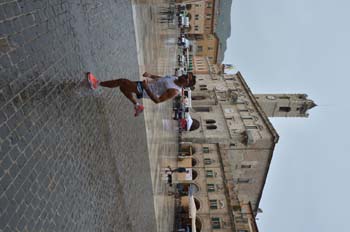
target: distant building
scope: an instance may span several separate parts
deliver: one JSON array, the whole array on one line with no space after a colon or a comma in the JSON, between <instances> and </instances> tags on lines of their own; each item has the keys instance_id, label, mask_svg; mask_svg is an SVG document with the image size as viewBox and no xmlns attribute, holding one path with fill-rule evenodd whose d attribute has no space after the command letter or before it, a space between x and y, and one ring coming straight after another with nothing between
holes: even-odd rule
<instances>
[{"instance_id":1,"label":"distant building","mask_svg":"<svg viewBox=\"0 0 350 232\"><path fill-rule=\"evenodd\" d=\"M186 10L189 16L190 24L190 26L186 32L190 34L211 34L213 33L213 29L215 0L201 0L197 1L194 0L190 1L182 1L182 4L186 5Z\"/></svg>"},{"instance_id":2,"label":"distant building","mask_svg":"<svg viewBox=\"0 0 350 232\"><path fill-rule=\"evenodd\" d=\"M205 35L200 35L190 36L190 38L194 38L194 43L193 52L192 50L193 55L198 56L206 57L209 61L210 64L216 64L217 55L218 47L218 42L219 44L218 38L214 35L216 34L203 34Z\"/></svg>"},{"instance_id":3,"label":"distant building","mask_svg":"<svg viewBox=\"0 0 350 232\"><path fill-rule=\"evenodd\" d=\"M317 105L305 95L295 94L270 94L254 95L240 73L232 74L221 74L223 71L220 65L211 65L207 62L207 74L201 74L197 71L197 81L195 89L192 93L192 107L190 111L191 117L200 121L200 128L190 132L183 132L181 140L182 144L181 150L178 160L178 166L188 168L192 172L186 176L180 172L177 178L184 191L192 184L194 191L193 195L196 208L196 218L191 222L195 223L196 231L215 231L258 232L255 219L272 158L275 146L280 138L268 118L270 116L303 117L307 116L307 111ZM183 207L190 211L192 211L185 194L181 202ZM194 66L201 60L194 58L195 62Z\"/></svg>"},{"instance_id":4,"label":"distant building","mask_svg":"<svg viewBox=\"0 0 350 232\"><path fill-rule=\"evenodd\" d=\"M223 73L222 72L221 67L216 64L212 64L210 59L208 57L202 56L193 56L192 59L193 66L193 70L192 70L194 74L207 74L211 75L214 79L216 77L215 75Z\"/></svg>"},{"instance_id":5,"label":"distant building","mask_svg":"<svg viewBox=\"0 0 350 232\"><path fill-rule=\"evenodd\" d=\"M214 31L215 7L215 0L191 0L187 1L177 1L182 5L187 17L189 18L189 27L184 28L183 31L189 39L193 41L193 47L192 54L195 56L201 56L209 58L209 62L216 65L219 46L219 41L217 37L213 32Z\"/></svg>"}]
</instances>

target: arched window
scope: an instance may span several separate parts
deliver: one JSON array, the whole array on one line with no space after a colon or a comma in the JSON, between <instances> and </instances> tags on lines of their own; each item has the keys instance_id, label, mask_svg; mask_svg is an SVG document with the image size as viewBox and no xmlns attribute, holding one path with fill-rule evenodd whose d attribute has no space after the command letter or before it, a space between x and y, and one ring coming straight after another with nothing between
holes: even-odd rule
<instances>
[{"instance_id":1,"label":"arched window","mask_svg":"<svg viewBox=\"0 0 350 232\"><path fill-rule=\"evenodd\" d=\"M192 169L192 180L195 180L196 179L198 175L197 171Z\"/></svg>"},{"instance_id":2,"label":"arched window","mask_svg":"<svg viewBox=\"0 0 350 232\"><path fill-rule=\"evenodd\" d=\"M217 129L217 126L215 125L207 125L206 128L210 130Z\"/></svg>"},{"instance_id":3,"label":"arched window","mask_svg":"<svg viewBox=\"0 0 350 232\"><path fill-rule=\"evenodd\" d=\"M196 209L199 210L200 208L200 201L198 199L194 198Z\"/></svg>"},{"instance_id":4,"label":"arched window","mask_svg":"<svg viewBox=\"0 0 350 232\"><path fill-rule=\"evenodd\" d=\"M212 124L216 123L216 121L211 119L209 119L204 121L208 124Z\"/></svg>"},{"instance_id":5,"label":"arched window","mask_svg":"<svg viewBox=\"0 0 350 232\"><path fill-rule=\"evenodd\" d=\"M193 146L192 149L192 155L196 153L196 150Z\"/></svg>"},{"instance_id":6,"label":"arched window","mask_svg":"<svg viewBox=\"0 0 350 232\"><path fill-rule=\"evenodd\" d=\"M197 160L193 158L192 159L192 167L196 166L197 162Z\"/></svg>"},{"instance_id":7,"label":"arched window","mask_svg":"<svg viewBox=\"0 0 350 232\"><path fill-rule=\"evenodd\" d=\"M177 187L183 195L188 195L189 190L190 188L192 189L192 193L194 194L200 191L199 186L193 183L188 184L190 183L179 183L176 185Z\"/></svg>"},{"instance_id":8,"label":"arched window","mask_svg":"<svg viewBox=\"0 0 350 232\"><path fill-rule=\"evenodd\" d=\"M196 222L195 220L196 226L196 231L194 232L201 232L202 225L201 221L197 216L196 218Z\"/></svg>"},{"instance_id":9,"label":"arched window","mask_svg":"<svg viewBox=\"0 0 350 232\"><path fill-rule=\"evenodd\" d=\"M199 192L199 188L198 185L191 183L190 185L192 189L193 193L195 193Z\"/></svg>"}]
</instances>

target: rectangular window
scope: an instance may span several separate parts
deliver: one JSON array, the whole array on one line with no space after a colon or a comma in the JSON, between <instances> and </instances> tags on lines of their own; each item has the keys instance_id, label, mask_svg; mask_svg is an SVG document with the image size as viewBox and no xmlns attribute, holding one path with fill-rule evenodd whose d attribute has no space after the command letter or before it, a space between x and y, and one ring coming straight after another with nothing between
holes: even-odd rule
<instances>
[{"instance_id":1,"label":"rectangular window","mask_svg":"<svg viewBox=\"0 0 350 232\"><path fill-rule=\"evenodd\" d=\"M251 168L251 165L241 165L241 168Z\"/></svg>"},{"instance_id":2,"label":"rectangular window","mask_svg":"<svg viewBox=\"0 0 350 232\"><path fill-rule=\"evenodd\" d=\"M221 227L220 222L220 218L214 217L215 218L211 218L212 229L220 229Z\"/></svg>"},{"instance_id":3,"label":"rectangular window","mask_svg":"<svg viewBox=\"0 0 350 232\"><path fill-rule=\"evenodd\" d=\"M279 112L290 112L291 111L291 107L279 107Z\"/></svg>"},{"instance_id":4,"label":"rectangular window","mask_svg":"<svg viewBox=\"0 0 350 232\"><path fill-rule=\"evenodd\" d=\"M204 164L207 165L213 164L212 163L211 159L207 158L204 159Z\"/></svg>"},{"instance_id":5,"label":"rectangular window","mask_svg":"<svg viewBox=\"0 0 350 232\"><path fill-rule=\"evenodd\" d=\"M202 52L203 50L203 46L197 46L197 52Z\"/></svg>"},{"instance_id":6,"label":"rectangular window","mask_svg":"<svg viewBox=\"0 0 350 232\"><path fill-rule=\"evenodd\" d=\"M246 129L258 129L258 127L253 125L248 125L247 124Z\"/></svg>"},{"instance_id":7,"label":"rectangular window","mask_svg":"<svg viewBox=\"0 0 350 232\"><path fill-rule=\"evenodd\" d=\"M193 107L192 109L196 111L197 112L210 112L211 110L211 108L209 107Z\"/></svg>"},{"instance_id":8,"label":"rectangular window","mask_svg":"<svg viewBox=\"0 0 350 232\"><path fill-rule=\"evenodd\" d=\"M217 200L209 200L210 202L210 209L218 209L218 207Z\"/></svg>"},{"instance_id":9,"label":"rectangular window","mask_svg":"<svg viewBox=\"0 0 350 232\"><path fill-rule=\"evenodd\" d=\"M207 184L207 188L208 192L215 192L216 191L215 186L214 184Z\"/></svg>"},{"instance_id":10,"label":"rectangular window","mask_svg":"<svg viewBox=\"0 0 350 232\"><path fill-rule=\"evenodd\" d=\"M203 147L202 149L203 153L209 153L209 147Z\"/></svg>"},{"instance_id":11,"label":"rectangular window","mask_svg":"<svg viewBox=\"0 0 350 232\"><path fill-rule=\"evenodd\" d=\"M195 16L195 20L199 20L199 15L197 13Z\"/></svg>"},{"instance_id":12,"label":"rectangular window","mask_svg":"<svg viewBox=\"0 0 350 232\"><path fill-rule=\"evenodd\" d=\"M238 178L237 181L237 183L249 183L250 181L250 179L248 178Z\"/></svg>"},{"instance_id":13,"label":"rectangular window","mask_svg":"<svg viewBox=\"0 0 350 232\"><path fill-rule=\"evenodd\" d=\"M212 8L212 3L210 2L207 3L207 8Z\"/></svg>"},{"instance_id":14,"label":"rectangular window","mask_svg":"<svg viewBox=\"0 0 350 232\"><path fill-rule=\"evenodd\" d=\"M242 114L241 119L245 120L243 119L250 120L248 119L253 120L253 117L248 115L243 115Z\"/></svg>"},{"instance_id":15,"label":"rectangular window","mask_svg":"<svg viewBox=\"0 0 350 232\"><path fill-rule=\"evenodd\" d=\"M236 232L248 232L248 230L239 230Z\"/></svg>"},{"instance_id":16,"label":"rectangular window","mask_svg":"<svg viewBox=\"0 0 350 232\"><path fill-rule=\"evenodd\" d=\"M236 216L235 221L238 223L248 223L248 219L247 218L237 217Z\"/></svg>"},{"instance_id":17,"label":"rectangular window","mask_svg":"<svg viewBox=\"0 0 350 232\"><path fill-rule=\"evenodd\" d=\"M206 170L206 177L214 177L214 174L212 170Z\"/></svg>"}]
</instances>

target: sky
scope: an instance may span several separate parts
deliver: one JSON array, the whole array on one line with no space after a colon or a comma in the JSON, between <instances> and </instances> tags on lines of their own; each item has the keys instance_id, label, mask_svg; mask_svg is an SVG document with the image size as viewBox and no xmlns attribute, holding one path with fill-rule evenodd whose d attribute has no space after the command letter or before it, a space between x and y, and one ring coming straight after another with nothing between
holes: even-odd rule
<instances>
[{"instance_id":1,"label":"sky","mask_svg":"<svg viewBox=\"0 0 350 232\"><path fill-rule=\"evenodd\" d=\"M309 118L270 118L281 139L276 146L260 205L263 212L256 215L260 232L327 232L331 231L348 232L348 218L350 187L350 154L348 150L350 126L347 119L350 114L349 92L350 76L350 0L233 0L231 14L231 36L227 41L224 63L234 64L245 78L254 93L306 93L318 106L310 110Z\"/></svg>"}]
</instances>

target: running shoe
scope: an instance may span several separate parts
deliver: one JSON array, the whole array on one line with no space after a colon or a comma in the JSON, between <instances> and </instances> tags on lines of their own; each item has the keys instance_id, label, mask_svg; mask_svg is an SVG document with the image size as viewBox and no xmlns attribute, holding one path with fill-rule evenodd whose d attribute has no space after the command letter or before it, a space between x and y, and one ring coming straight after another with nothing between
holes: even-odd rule
<instances>
[{"instance_id":1,"label":"running shoe","mask_svg":"<svg viewBox=\"0 0 350 232\"><path fill-rule=\"evenodd\" d=\"M99 80L97 80L97 79L92 73L88 72L87 75L88 79L91 89L96 90L98 88L99 84Z\"/></svg>"},{"instance_id":2,"label":"running shoe","mask_svg":"<svg viewBox=\"0 0 350 232\"><path fill-rule=\"evenodd\" d=\"M140 104L136 104L134 110L135 108L135 114L134 115L135 117L142 113L144 109L144 106Z\"/></svg>"}]
</instances>

